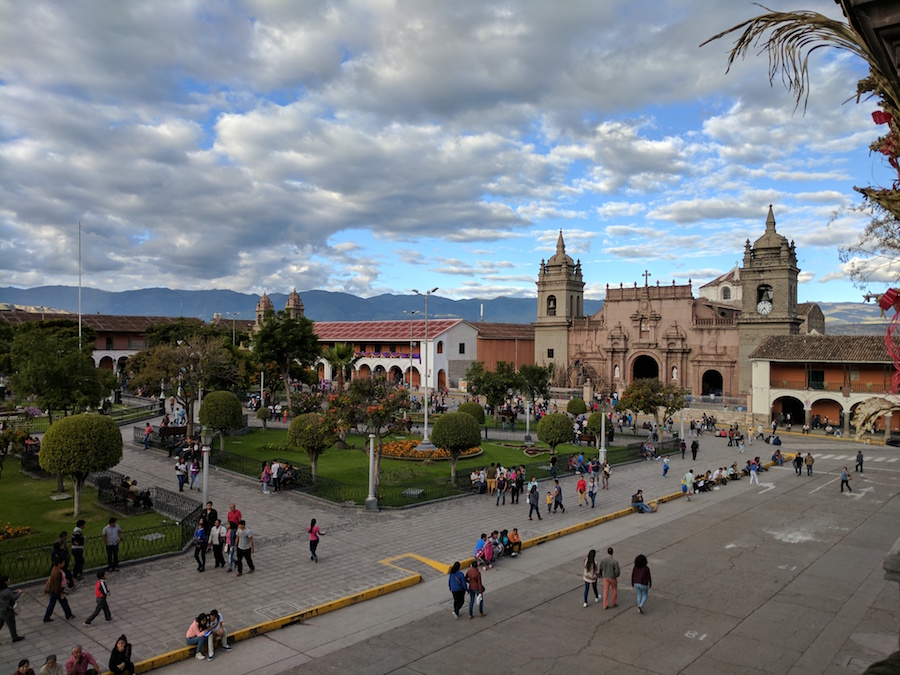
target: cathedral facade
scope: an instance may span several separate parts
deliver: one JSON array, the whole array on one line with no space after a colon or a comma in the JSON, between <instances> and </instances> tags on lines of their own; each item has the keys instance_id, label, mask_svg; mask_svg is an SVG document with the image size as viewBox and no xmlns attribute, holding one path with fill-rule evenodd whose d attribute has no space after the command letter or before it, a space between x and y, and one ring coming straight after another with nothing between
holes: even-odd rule
<instances>
[{"instance_id":1,"label":"cathedral facade","mask_svg":"<svg viewBox=\"0 0 900 675\"><path fill-rule=\"evenodd\" d=\"M677 385L693 394L746 398L751 390L749 354L770 335L792 335L807 332L824 333L824 317L816 304L797 304L798 268L794 244L776 232L774 215L770 205L764 233L753 244L746 242L742 264L700 288L696 298L691 284L650 284L648 271L643 274L643 284L607 286L603 308L593 316L583 316L584 285L580 263L566 254L562 231L559 236L555 255L541 263L538 280L538 315L535 327L535 363L552 366L555 386L580 386L590 382L596 392L620 392L635 379L652 378Z\"/></svg>"}]
</instances>

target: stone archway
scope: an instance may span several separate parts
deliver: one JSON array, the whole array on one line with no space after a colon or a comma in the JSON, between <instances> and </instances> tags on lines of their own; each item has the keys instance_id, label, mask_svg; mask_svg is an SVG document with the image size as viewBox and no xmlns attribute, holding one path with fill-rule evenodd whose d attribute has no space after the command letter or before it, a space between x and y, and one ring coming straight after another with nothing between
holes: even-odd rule
<instances>
[{"instance_id":1,"label":"stone archway","mask_svg":"<svg viewBox=\"0 0 900 675\"><path fill-rule=\"evenodd\" d=\"M109 356L105 356L101 358L99 363L99 367L110 371L114 371L114 360Z\"/></svg>"},{"instance_id":2,"label":"stone archway","mask_svg":"<svg viewBox=\"0 0 900 675\"><path fill-rule=\"evenodd\" d=\"M396 385L400 384L403 380L403 374L401 368L397 366L392 366L389 371L388 376L390 382Z\"/></svg>"},{"instance_id":3,"label":"stone archway","mask_svg":"<svg viewBox=\"0 0 900 675\"><path fill-rule=\"evenodd\" d=\"M420 379L420 375L418 370L414 367L412 368L407 368L404 381L408 386L410 383L410 372L412 375L412 386L417 388L421 386Z\"/></svg>"},{"instance_id":4,"label":"stone archway","mask_svg":"<svg viewBox=\"0 0 900 675\"><path fill-rule=\"evenodd\" d=\"M440 369L437 374L437 389L442 390L446 388L446 374L444 370Z\"/></svg>"},{"instance_id":5,"label":"stone archway","mask_svg":"<svg viewBox=\"0 0 900 675\"><path fill-rule=\"evenodd\" d=\"M805 420L805 414L803 402L799 399L792 396L782 396L773 401L771 413L771 419L777 420L779 424L786 423L789 414L790 416L790 421L792 425L802 425Z\"/></svg>"},{"instance_id":6,"label":"stone archway","mask_svg":"<svg viewBox=\"0 0 900 675\"><path fill-rule=\"evenodd\" d=\"M366 364L362 364L358 369L358 378L368 378L372 375L370 367Z\"/></svg>"},{"instance_id":7,"label":"stone archway","mask_svg":"<svg viewBox=\"0 0 900 675\"><path fill-rule=\"evenodd\" d=\"M718 396L723 394L723 382L724 382L722 374L716 370L708 370L703 373L701 382L702 392L701 390L702 395L706 396L710 394L714 394Z\"/></svg>"},{"instance_id":8,"label":"stone archway","mask_svg":"<svg viewBox=\"0 0 900 675\"><path fill-rule=\"evenodd\" d=\"M632 365L632 381L643 379L659 379L659 364L654 358L648 355L641 355L636 358Z\"/></svg>"}]
</instances>

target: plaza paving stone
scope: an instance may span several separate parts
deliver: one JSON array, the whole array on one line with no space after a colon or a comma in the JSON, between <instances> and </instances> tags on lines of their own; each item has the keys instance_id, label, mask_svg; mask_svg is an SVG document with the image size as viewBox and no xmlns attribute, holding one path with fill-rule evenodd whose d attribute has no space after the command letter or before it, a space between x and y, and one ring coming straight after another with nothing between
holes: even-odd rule
<instances>
[{"instance_id":1,"label":"plaza paving stone","mask_svg":"<svg viewBox=\"0 0 900 675\"><path fill-rule=\"evenodd\" d=\"M599 492L596 508L578 507L574 475L562 476L566 513L545 515L543 521L527 521L528 504L498 506L487 496L467 496L409 509L371 513L358 508L345 508L292 492L264 496L257 481L214 469L209 480L211 498L222 517L234 501L254 533L256 573L238 578L208 564L206 573L198 573L191 553L121 567L122 572L110 574L110 605L116 621L81 625L94 606L91 582L74 591L69 600L79 619L66 623L59 614L52 624L41 623L45 599L41 584L28 587L19 615L19 632L28 638L10 646L7 632L0 635L0 668L11 672L23 656L39 666L47 653L67 654L77 642L104 664L117 637L124 632L134 646L135 661L184 646L184 632L195 615L214 606L222 612L231 631L297 612L417 573L427 582L443 583L441 572L409 559L387 566L379 561L409 553L446 563L470 557L480 531L517 527L525 540L628 507L631 494L640 487L648 500L680 490L680 478L688 468L703 470L743 460L757 452L766 460L773 449L765 444L748 445L743 457L723 439L704 435L697 463L674 454L668 478L662 478L662 462L645 462L614 468L610 491ZM827 583L830 596L845 600L859 588L860 579L853 575L854 562L864 561L867 571L880 564L870 546L877 535L830 521L831 515L808 512L809 529L819 538L846 539L839 551L818 563L811 549L794 563L808 566L802 577L789 570L754 573L755 566L772 570L773 554L748 532L730 532L746 557L742 564L748 579L764 588L782 589L780 601L823 613L829 603L820 603L822 586ZM796 477L787 467L760 474L761 489L749 488L747 478L694 500L706 507L693 510L659 528L654 521L674 506L683 511L685 500L660 506L660 514L630 515L623 519L634 538L653 530L655 548L665 549L691 537L700 550L722 543L722 520L747 510L733 498L746 493L764 493L768 477L777 475L778 481L832 481L840 466L852 463L857 444L798 437L785 439L784 451L812 448L818 458L816 478ZM704 584L705 562L702 557L696 561L696 584L674 596L702 615L703 631L727 633L739 622L743 639L762 639L769 629L788 630L776 603L753 619L744 618L752 606L743 604L739 592L730 603L717 603L717 592ZM138 479L141 484L175 488L174 462L163 453L146 451L131 442L131 427L125 427L125 457L116 470ZM372 654L372 673L404 661L405 648L387 642L382 655ZM306 527L313 516L327 533L320 544L318 565L309 560ZM869 447L869 468L899 469L894 449ZM296 648L284 650L265 672L277 672L312 658ZM772 513L764 524L770 538L798 536L796 532L780 533L791 520ZM571 602L556 607L548 600L549 621L571 622ZM829 628L824 618L803 625L804 641ZM628 672L641 672L653 658L637 648ZM569 572L557 570L548 568L541 586L554 598L554 574L564 579ZM718 652L711 650L699 661L694 653L693 669L709 661L708 669L691 672L714 672ZM848 498L846 510L855 518L877 517ZM248 672L236 657L231 667L219 662L217 656L217 672ZM545 655L561 668L567 655L564 640L559 652ZM727 653L736 634L731 632L715 644ZM888 549L898 535L895 522L885 534ZM175 666L186 672L209 665L200 662ZM429 639L445 639L449 647L460 636L439 634ZM884 490L866 496L870 502L882 498ZM878 610L887 614L896 613L896 604ZM753 551L748 553L740 542L745 537ZM522 630L522 645L528 645L528 631ZM780 649L766 655L771 658L775 664ZM541 482L542 495L549 484Z\"/></svg>"}]
</instances>

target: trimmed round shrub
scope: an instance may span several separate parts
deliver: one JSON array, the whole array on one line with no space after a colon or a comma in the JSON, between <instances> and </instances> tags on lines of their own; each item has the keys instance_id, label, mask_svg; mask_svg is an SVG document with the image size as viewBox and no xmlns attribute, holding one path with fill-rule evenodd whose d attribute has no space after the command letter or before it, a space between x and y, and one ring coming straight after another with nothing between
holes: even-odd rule
<instances>
[{"instance_id":1,"label":"trimmed round shrub","mask_svg":"<svg viewBox=\"0 0 900 675\"><path fill-rule=\"evenodd\" d=\"M472 416L480 426L485 423L485 415L483 407L479 404L475 402L468 402L461 404L458 408L458 412L467 414Z\"/></svg>"},{"instance_id":2,"label":"trimmed round shrub","mask_svg":"<svg viewBox=\"0 0 900 675\"><path fill-rule=\"evenodd\" d=\"M579 398L574 398L568 401L567 408L567 412L575 416L583 414L587 412L587 407L583 399Z\"/></svg>"},{"instance_id":3,"label":"trimmed round shrub","mask_svg":"<svg viewBox=\"0 0 900 675\"><path fill-rule=\"evenodd\" d=\"M549 445L553 453L557 445L572 442L574 438L574 430L573 423L566 414L560 413L553 413L547 415L540 420L537 431L539 440Z\"/></svg>"}]
</instances>

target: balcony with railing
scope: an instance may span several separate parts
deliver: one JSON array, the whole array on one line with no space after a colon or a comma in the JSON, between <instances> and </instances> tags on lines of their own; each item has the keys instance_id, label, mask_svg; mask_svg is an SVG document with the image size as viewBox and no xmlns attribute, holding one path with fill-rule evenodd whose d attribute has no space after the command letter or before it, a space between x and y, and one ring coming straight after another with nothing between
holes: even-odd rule
<instances>
[{"instance_id":1,"label":"balcony with railing","mask_svg":"<svg viewBox=\"0 0 900 675\"><path fill-rule=\"evenodd\" d=\"M841 392L848 388L853 393L866 393L881 394L890 393L890 385L883 382L853 382L847 387L841 383L822 381L788 380L772 378L770 382L770 388L799 390Z\"/></svg>"}]
</instances>

